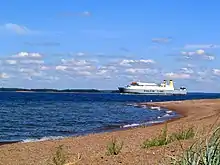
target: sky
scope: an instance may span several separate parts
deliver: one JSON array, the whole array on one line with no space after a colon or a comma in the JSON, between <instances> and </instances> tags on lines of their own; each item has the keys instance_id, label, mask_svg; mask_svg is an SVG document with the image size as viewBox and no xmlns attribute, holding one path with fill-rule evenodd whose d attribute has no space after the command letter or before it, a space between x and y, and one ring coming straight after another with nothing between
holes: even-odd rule
<instances>
[{"instance_id":1,"label":"sky","mask_svg":"<svg viewBox=\"0 0 220 165\"><path fill-rule=\"evenodd\" d=\"M133 81L155 82L160 83L165 79L174 81L175 87L185 86L190 91L220 92L220 60L219 56L220 50L220 18L219 20L220 11L218 7L220 2L216 0L204 1L206 0L186 0L182 1L170 0L138 0L134 1L120 0L103 1L95 0L67 0L63 1L41 0L36 1L24 0L15 1L13 0L2 0L0 7L0 82L2 87L41 88L55 88L59 89L76 88L116 89L120 86L126 85Z\"/></svg>"}]
</instances>

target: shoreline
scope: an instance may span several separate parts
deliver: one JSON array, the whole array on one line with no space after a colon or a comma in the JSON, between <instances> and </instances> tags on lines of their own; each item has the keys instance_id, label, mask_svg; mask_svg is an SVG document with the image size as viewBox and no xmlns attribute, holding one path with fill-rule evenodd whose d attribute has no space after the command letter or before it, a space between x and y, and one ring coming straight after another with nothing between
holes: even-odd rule
<instances>
[{"instance_id":1,"label":"shoreline","mask_svg":"<svg viewBox=\"0 0 220 165\"><path fill-rule=\"evenodd\" d=\"M129 128L125 130L91 134L85 136L69 137L62 139L35 142L21 143L14 143L0 146L0 163L11 165L18 164L36 164L41 165L46 164L51 161L51 157L54 153L59 145L64 145L66 153L68 157L68 162L74 162L78 153L82 154L82 160L79 161L78 164L135 164L157 164L164 156L164 152L166 149L166 154L174 155L179 153L181 149L178 149L177 144L170 144L164 147L154 147L151 149L141 149L140 146L144 140L154 137L164 128L164 122L159 124L155 124L151 126ZM220 114L220 99L201 99L197 100L172 101L139 103L137 105L156 106L174 111L182 115L182 116L177 119L167 121L168 131L170 133L174 132L183 127L186 128L190 126L194 126L199 130L203 129L207 131L214 124L212 123L220 124L219 118ZM119 142L123 140L124 145L121 153L114 157L106 156L106 146L113 137L117 138Z\"/></svg>"},{"instance_id":2,"label":"shoreline","mask_svg":"<svg viewBox=\"0 0 220 165\"><path fill-rule=\"evenodd\" d=\"M58 140L69 138L83 137L85 136L99 134L115 132L128 130L138 128L145 127L149 127L162 124L166 122L171 122L179 119L184 116L182 116L182 115L172 110L172 111L169 109L161 107L158 108L163 111L171 111L170 113L166 113L165 115L175 112L175 115L171 116L172 117L166 116L161 116L162 120L158 120L161 118L158 118L154 120L146 121L141 122L143 123L134 123L122 125L118 126L120 127L110 128L105 128L105 127L100 130L97 130L93 132L79 133L67 136L61 136L63 135L57 136L46 136L38 138L30 138L18 140L6 140L0 141L0 146L5 145L16 143L28 143L45 141ZM152 110L152 107L154 107L154 105L148 105L144 103L135 103L130 106L132 106L140 108L144 110ZM158 109L153 109L156 111L158 111ZM165 117L164 119L162 118Z\"/></svg>"}]
</instances>

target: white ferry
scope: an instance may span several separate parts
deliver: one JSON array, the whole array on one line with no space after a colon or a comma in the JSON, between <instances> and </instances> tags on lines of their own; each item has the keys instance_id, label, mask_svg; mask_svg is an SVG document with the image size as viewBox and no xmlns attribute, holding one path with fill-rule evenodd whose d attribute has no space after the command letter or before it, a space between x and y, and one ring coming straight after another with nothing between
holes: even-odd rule
<instances>
[{"instance_id":1,"label":"white ferry","mask_svg":"<svg viewBox=\"0 0 220 165\"><path fill-rule=\"evenodd\" d=\"M175 89L174 86L173 82L174 81L170 80L168 85L166 80L164 80L161 84L153 83L134 82L131 83L131 84L124 87L118 87L120 93L126 93L141 94L145 94L162 95L186 95L187 93L187 89L184 87L180 87L179 89Z\"/></svg>"}]
</instances>

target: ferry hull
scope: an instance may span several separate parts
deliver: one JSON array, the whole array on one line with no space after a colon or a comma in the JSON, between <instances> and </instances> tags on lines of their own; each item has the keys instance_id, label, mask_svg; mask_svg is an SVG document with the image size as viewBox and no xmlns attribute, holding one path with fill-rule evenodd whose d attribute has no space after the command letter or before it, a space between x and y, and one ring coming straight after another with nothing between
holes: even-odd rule
<instances>
[{"instance_id":1,"label":"ferry hull","mask_svg":"<svg viewBox=\"0 0 220 165\"><path fill-rule=\"evenodd\" d=\"M156 91L150 91L142 89L129 89L121 87L118 88L120 93L134 94L138 94L153 95L186 95L187 93L187 91L185 90L166 90L160 91L154 90Z\"/></svg>"}]
</instances>

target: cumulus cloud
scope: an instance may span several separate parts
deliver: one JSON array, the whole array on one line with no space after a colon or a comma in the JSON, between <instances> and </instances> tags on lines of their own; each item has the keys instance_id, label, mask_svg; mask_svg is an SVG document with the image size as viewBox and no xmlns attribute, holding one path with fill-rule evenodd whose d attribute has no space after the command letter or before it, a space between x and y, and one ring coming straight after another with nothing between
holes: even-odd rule
<instances>
[{"instance_id":1,"label":"cumulus cloud","mask_svg":"<svg viewBox=\"0 0 220 165\"><path fill-rule=\"evenodd\" d=\"M15 60L6 60L6 64L7 63L11 65L13 65L17 64L17 61Z\"/></svg>"},{"instance_id":2,"label":"cumulus cloud","mask_svg":"<svg viewBox=\"0 0 220 165\"><path fill-rule=\"evenodd\" d=\"M200 57L207 60L213 60L216 58L212 55L208 54L205 50L201 49L197 49L199 50L191 51L182 51L181 54L187 59L191 59L195 57Z\"/></svg>"},{"instance_id":3,"label":"cumulus cloud","mask_svg":"<svg viewBox=\"0 0 220 165\"><path fill-rule=\"evenodd\" d=\"M39 66L39 69L42 70L49 70L51 68L48 66Z\"/></svg>"},{"instance_id":4,"label":"cumulus cloud","mask_svg":"<svg viewBox=\"0 0 220 165\"><path fill-rule=\"evenodd\" d=\"M106 79L122 79L127 78L131 79L132 76L135 79L146 78L147 75L151 75L156 73L157 69L155 68L156 62L151 59L115 59L114 61L98 59L90 59L85 56L83 52L79 52L74 56L69 56L65 58L60 59L60 61L55 61L49 64L44 60L48 56L44 56L40 53L36 52L24 52L26 51L9 56L5 57L1 59L1 71L6 74L1 74L1 79L6 78L13 83L12 77L13 78L17 77L18 80L37 82L39 81L42 82L50 83L63 80L63 81L68 82L67 80L83 79L85 78L89 80L99 81L103 81ZM75 57L73 58L68 58L69 57Z\"/></svg>"},{"instance_id":5,"label":"cumulus cloud","mask_svg":"<svg viewBox=\"0 0 220 165\"><path fill-rule=\"evenodd\" d=\"M142 75L147 74L153 74L157 73L157 70L156 69L146 68L129 68L125 69L125 72L129 74L144 74Z\"/></svg>"},{"instance_id":6,"label":"cumulus cloud","mask_svg":"<svg viewBox=\"0 0 220 165\"><path fill-rule=\"evenodd\" d=\"M55 67L56 70L60 70L63 71L67 69L69 67L65 66L59 65Z\"/></svg>"},{"instance_id":7,"label":"cumulus cloud","mask_svg":"<svg viewBox=\"0 0 220 165\"><path fill-rule=\"evenodd\" d=\"M165 73L165 77L173 79L187 79L191 78L190 74L182 73L175 73L171 72L169 73Z\"/></svg>"},{"instance_id":8,"label":"cumulus cloud","mask_svg":"<svg viewBox=\"0 0 220 165\"><path fill-rule=\"evenodd\" d=\"M87 60L75 59L71 59L65 60L67 59L61 59L61 62L66 65L73 67L74 66L87 66L91 64L91 61Z\"/></svg>"},{"instance_id":9,"label":"cumulus cloud","mask_svg":"<svg viewBox=\"0 0 220 165\"><path fill-rule=\"evenodd\" d=\"M193 74L195 72L190 68L188 68L184 67L186 68L181 68L181 71L186 74Z\"/></svg>"},{"instance_id":10,"label":"cumulus cloud","mask_svg":"<svg viewBox=\"0 0 220 165\"><path fill-rule=\"evenodd\" d=\"M149 59L143 60L145 59L137 60L129 60L125 59L121 61L120 60L119 65L124 66L140 65L147 64L155 64L155 61L151 59Z\"/></svg>"},{"instance_id":11,"label":"cumulus cloud","mask_svg":"<svg viewBox=\"0 0 220 165\"><path fill-rule=\"evenodd\" d=\"M11 65L28 64L43 64L44 62L43 58L42 60L42 55L39 53L34 53L24 52L20 52L16 54L11 56L9 59L5 60L6 63Z\"/></svg>"},{"instance_id":12,"label":"cumulus cloud","mask_svg":"<svg viewBox=\"0 0 220 165\"><path fill-rule=\"evenodd\" d=\"M62 75L62 72L66 75L70 77L75 77L79 76L84 77L90 76L95 77L98 71L98 67L96 66L94 61L90 60L78 59L73 58L69 59L61 59L60 64L55 67L56 70L61 72Z\"/></svg>"},{"instance_id":13,"label":"cumulus cloud","mask_svg":"<svg viewBox=\"0 0 220 165\"><path fill-rule=\"evenodd\" d=\"M21 52L17 54L12 56L12 57L23 58L40 58L43 56L41 54L37 53Z\"/></svg>"},{"instance_id":14,"label":"cumulus cloud","mask_svg":"<svg viewBox=\"0 0 220 165\"><path fill-rule=\"evenodd\" d=\"M44 62L42 55L40 53L30 52L20 52L18 53L10 56L3 59L2 60L2 64L1 69L5 71L6 73L9 72L10 74L10 76L6 75L2 75L1 77L9 77L7 78L13 77L11 78L16 77L19 79L26 79L31 80L35 77L41 77L45 76L44 71L47 71L49 67L44 65L43 66Z\"/></svg>"},{"instance_id":15,"label":"cumulus cloud","mask_svg":"<svg viewBox=\"0 0 220 165\"><path fill-rule=\"evenodd\" d=\"M77 56L69 56L65 58L64 57L58 61L51 61L48 65L48 61L43 58L48 57L36 52L20 52L20 53L2 58L1 59L1 72L0 77L2 82L6 79L12 83L13 79L14 78L26 80L34 82L42 82L51 83L57 81L61 81L65 83L71 82L75 81L79 79L80 81L87 80L97 82L97 81L101 82L106 80L104 79L110 80L107 82L111 82L118 83L115 81L122 81L126 83L128 81L138 80L145 81L160 81L165 77L171 79L175 79L181 81L185 79L192 81L207 81L213 79L212 75L216 77L220 74L220 70L217 69L209 70L206 68L198 68L198 66L188 65L183 66L178 69L180 70L170 70L171 68L161 68L159 63L151 59L136 59L126 58L122 59L106 60L98 59L96 60L87 58L83 52L79 52ZM200 50L195 51L197 56L201 56L207 52ZM169 69L169 71L165 70Z\"/></svg>"},{"instance_id":16,"label":"cumulus cloud","mask_svg":"<svg viewBox=\"0 0 220 165\"><path fill-rule=\"evenodd\" d=\"M80 56L84 56L86 54L82 52L79 52L75 55Z\"/></svg>"},{"instance_id":17,"label":"cumulus cloud","mask_svg":"<svg viewBox=\"0 0 220 165\"><path fill-rule=\"evenodd\" d=\"M25 26L12 23L7 23L5 24L0 26L0 29L13 33L20 35L26 35L33 34L37 34L40 32L38 31L32 30L28 28Z\"/></svg>"},{"instance_id":18,"label":"cumulus cloud","mask_svg":"<svg viewBox=\"0 0 220 165\"><path fill-rule=\"evenodd\" d=\"M155 69L154 68L153 69L151 64L155 64L155 61L150 59L133 60L129 59L118 60L114 62L105 64L102 64L96 61L92 60L74 59L61 59L61 64L56 66L55 69L66 74L70 76L81 76L93 78L101 78L99 79L105 78L109 79L111 78L115 78L119 76L129 75L138 75L138 76L155 73Z\"/></svg>"},{"instance_id":19,"label":"cumulus cloud","mask_svg":"<svg viewBox=\"0 0 220 165\"><path fill-rule=\"evenodd\" d=\"M7 73L0 73L0 79L6 79L10 77Z\"/></svg>"},{"instance_id":20,"label":"cumulus cloud","mask_svg":"<svg viewBox=\"0 0 220 165\"><path fill-rule=\"evenodd\" d=\"M196 66L192 66L192 68L190 64L190 68L187 64L187 67L180 68L179 70L172 72L166 73L164 74L165 76L166 77L174 79L178 79L182 80L182 79L186 80L190 80L191 82L198 83L196 82L205 83L211 83L215 81L216 79L220 74L220 70L218 69L213 69L208 67Z\"/></svg>"},{"instance_id":21,"label":"cumulus cloud","mask_svg":"<svg viewBox=\"0 0 220 165\"><path fill-rule=\"evenodd\" d=\"M214 76L215 75L220 76L220 69L213 69Z\"/></svg>"},{"instance_id":22,"label":"cumulus cloud","mask_svg":"<svg viewBox=\"0 0 220 165\"><path fill-rule=\"evenodd\" d=\"M20 63L23 64L42 64L45 62L42 60L34 60L28 59L30 60L21 60Z\"/></svg>"}]
</instances>

